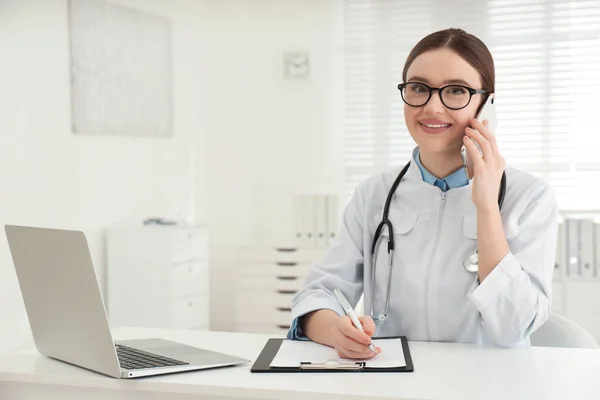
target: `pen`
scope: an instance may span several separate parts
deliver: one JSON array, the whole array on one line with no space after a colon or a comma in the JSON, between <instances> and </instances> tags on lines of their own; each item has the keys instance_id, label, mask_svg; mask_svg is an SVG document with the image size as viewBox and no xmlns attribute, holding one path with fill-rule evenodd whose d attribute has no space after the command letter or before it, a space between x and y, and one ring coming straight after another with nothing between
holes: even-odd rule
<instances>
[{"instance_id":1,"label":"pen","mask_svg":"<svg viewBox=\"0 0 600 400\"><path fill-rule=\"evenodd\" d=\"M350 304L346 298L340 290L336 288L334 292L345 313L351 320L357 329L364 333L363 327ZM369 342L368 348L373 352L375 352L375 348L373 344Z\"/></svg>"}]
</instances>

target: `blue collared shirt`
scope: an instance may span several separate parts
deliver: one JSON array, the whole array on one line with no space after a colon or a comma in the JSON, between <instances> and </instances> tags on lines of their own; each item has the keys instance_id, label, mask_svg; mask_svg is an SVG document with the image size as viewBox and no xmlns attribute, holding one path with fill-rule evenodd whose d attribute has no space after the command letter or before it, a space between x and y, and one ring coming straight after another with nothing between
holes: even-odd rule
<instances>
[{"instance_id":1,"label":"blue collared shirt","mask_svg":"<svg viewBox=\"0 0 600 400\"><path fill-rule=\"evenodd\" d=\"M469 184L469 180L463 167L461 167L444 178L438 178L425 169L421 163L419 149L418 147L413 151L414 158L423 178L423 181L439 188L444 192L450 189L465 186ZM304 334L300 326L299 321L303 317L295 318L291 325L286 338L293 340L309 340Z\"/></svg>"},{"instance_id":2,"label":"blue collared shirt","mask_svg":"<svg viewBox=\"0 0 600 400\"><path fill-rule=\"evenodd\" d=\"M440 188L444 192L450 189L469 185L469 180L463 167L461 167L447 176L441 179L436 177L423 167L421 163L419 150L417 147L414 151L414 158L420 170L424 182L428 183Z\"/></svg>"}]
</instances>

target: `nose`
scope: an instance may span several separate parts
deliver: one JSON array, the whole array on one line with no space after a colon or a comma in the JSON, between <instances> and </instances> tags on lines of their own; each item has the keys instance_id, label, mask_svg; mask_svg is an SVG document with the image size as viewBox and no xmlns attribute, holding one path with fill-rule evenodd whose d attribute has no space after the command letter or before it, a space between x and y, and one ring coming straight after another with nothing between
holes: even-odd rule
<instances>
[{"instance_id":1,"label":"nose","mask_svg":"<svg viewBox=\"0 0 600 400\"><path fill-rule=\"evenodd\" d=\"M439 91L436 91L432 92L431 97L427 103L423 106L424 111L429 112L433 114L439 114L444 112L445 107L441 101L440 93Z\"/></svg>"}]
</instances>

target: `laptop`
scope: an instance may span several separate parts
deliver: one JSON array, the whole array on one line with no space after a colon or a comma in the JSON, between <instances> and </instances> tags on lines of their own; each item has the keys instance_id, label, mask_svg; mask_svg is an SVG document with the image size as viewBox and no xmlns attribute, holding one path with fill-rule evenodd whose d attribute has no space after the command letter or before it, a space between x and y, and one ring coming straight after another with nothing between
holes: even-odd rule
<instances>
[{"instance_id":1,"label":"laptop","mask_svg":"<svg viewBox=\"0 0 600 400\"><path fill-rule=\"evenodd\" d=\"M83 232L11 225L5 225L5 231L37 350L43 355L116 378L133 378L179 372L237 365L247 363L251 360L186 345L158 338L151 338L115 342L112 337L106 312L94 268L87 240Z\"/></svg>"}]
</instances>

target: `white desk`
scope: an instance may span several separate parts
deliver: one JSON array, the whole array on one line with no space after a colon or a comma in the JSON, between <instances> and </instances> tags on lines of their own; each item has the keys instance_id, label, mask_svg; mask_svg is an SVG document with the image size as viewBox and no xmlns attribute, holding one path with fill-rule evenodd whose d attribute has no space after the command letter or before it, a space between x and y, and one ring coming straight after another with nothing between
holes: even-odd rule
<instances>
[{"instance_id":1,"label":"white desk","mask_svg":"<svg viewBox=\"0 0 600 400\"><path fill-rule=\"evenodd\" d=\"M119 400L141 399L154 400L163 399L182 400L214 398L238 399L243 398L316 400L321 399L395 398L400 399L512 399L600 399L600 350L538 348L509 350L453 344L410 342L415 369L415 373L355 373L253 374L249 372L251 364L230 368L200 371L134 380L117 380L44 357L33 351L0 356L0 400L38 400L104 399ZM147 336L162 337L217 351L226 352L255 360L269 336L258 334L159 330L122 328L114 330L115 339L127 339Z\"/></svg>"}]
</instances>

